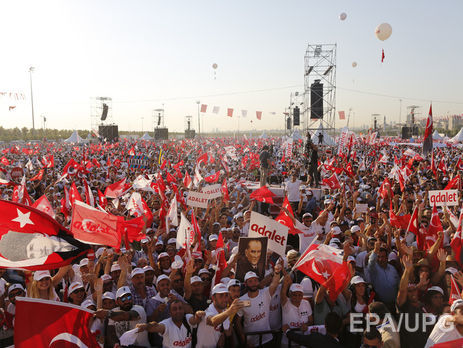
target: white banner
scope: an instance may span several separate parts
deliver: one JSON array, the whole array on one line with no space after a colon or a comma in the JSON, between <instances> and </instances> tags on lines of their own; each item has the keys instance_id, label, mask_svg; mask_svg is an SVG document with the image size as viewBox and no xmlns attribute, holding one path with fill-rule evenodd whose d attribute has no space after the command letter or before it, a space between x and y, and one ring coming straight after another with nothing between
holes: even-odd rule
<instances>
[{"instance_id":1,"label":"white banner","mask_svg":"<svg viewBox=\"0 0 463 348\"><path fill-rule=\"evenodd\" d=\"M436 205L437 206L457 206L459 201L458 190L432 190L434 191L429 191L428 195L429 199L429 203L432 207L435 203Z\"/></svg>"},{"instance_id":2,"label":"white banner","mask_svg":"<svg viewBox=\"0 0 463 348\"><path fill-rule=\"evenodd\" d=\"M197 207L206 209L208 204L209 196L210 195L200 192L190 191L188 192L187 201L187 205L193 207Z\"/></svg>"},{"instance_id":3,"label":"white banner","mask_svg":"<svg viewBox=\"0 0 463 348\"><path fill-rule=\"evenodd\" d=\"M291 138L289 139L288 139L285 145L285 157L288 159L292 157L293 143L293 139Z\"/></svg>"},{"instance_id":4,"label":"white banner","mask_svg":"<svg viewBox=\"0 0 463 348\"><path fill-rule=\"evenodd\" d=\"M286 249L288 233L289 228L283 225L272 219L253 211L251 214L248 237L268 237L268 249L275 252L283 257L286 255Z\"/></svg>"},{"instance_id":5,"label":"white banner","mask_svg":"<svg viewBox=\"0 0 463 348\"><path fill-rule=\"evenodd\" d=\"M208 195L208 199L214 199L222 196L221 184L216 184L212 185L209 185L202 188L201 192L206 194Z\"/></svg>"},{"instance_id":6,"label":"white banner","mask_svg":"<svg viewBox=\"0 0 463 348\"><path fill-rule=\"evenodd\" d=\"M183 213L181 213L181 219L180 224L178 228L177 237L176 239L178 248L186 248L186 245L187 246L191 247L193 243L194 239L194 231L193 227Z\"/></svg>"}]
</instances>

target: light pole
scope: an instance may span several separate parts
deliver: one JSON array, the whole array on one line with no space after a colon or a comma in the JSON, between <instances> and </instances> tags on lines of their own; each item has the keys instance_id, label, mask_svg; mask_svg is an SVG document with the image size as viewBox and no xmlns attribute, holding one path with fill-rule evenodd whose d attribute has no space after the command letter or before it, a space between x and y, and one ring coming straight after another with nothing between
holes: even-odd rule
<instances>
[{"instance_id":1,"label":"light pole","mask_svg":"<svg viewBox=\"0 0 463 348\"><path fill-rule=\"evenodd\" d=\"M200 134L200 101L198 101L200 100L196 101L198 108L198 137Z\"/></svg>"},{"instance_id":2,"label":"light pole","mask_svg":"<svg viewBox=\"0 0 463 348\"><path fill-rule=\"evenodd\" d=\"M143 133L143 122L144 117L141 117L141 127L142 129L141 129Z\"/></svg>"},{"instance_id":3,"label":"light pole","mask_svg":"<svg viewBox=\"0 0 463 348\"><path fill-rule=\"evenodd\" d=\"M31 98L31 102L32 118L32 127L33 131L35 130L34 115L34 111L33 94L32 76L32 72L34 72L35 68L31 66L29 69L30 79Z\"/></svg>"}]
</instances>

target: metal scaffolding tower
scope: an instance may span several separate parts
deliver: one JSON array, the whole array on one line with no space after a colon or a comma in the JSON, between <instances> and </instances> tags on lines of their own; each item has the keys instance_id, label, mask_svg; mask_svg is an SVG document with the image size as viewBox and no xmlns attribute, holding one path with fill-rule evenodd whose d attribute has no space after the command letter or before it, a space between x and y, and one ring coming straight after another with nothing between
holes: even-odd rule
<instances>
[{"instance_id":1,"label":"metal scaffolding tower","mask_svg":"<svg viewBox=\"0 0 463 348\"><path fill-rule=\"evenodd\" d=\"M107 124L113 124L112 115L112 98L108 97L91 97L91 114L90 112L91 119L91 130L98 131L100 125ZM106 104L107 114L105 120L102 120L102 115Z\"/></svg>"}]
</instances>

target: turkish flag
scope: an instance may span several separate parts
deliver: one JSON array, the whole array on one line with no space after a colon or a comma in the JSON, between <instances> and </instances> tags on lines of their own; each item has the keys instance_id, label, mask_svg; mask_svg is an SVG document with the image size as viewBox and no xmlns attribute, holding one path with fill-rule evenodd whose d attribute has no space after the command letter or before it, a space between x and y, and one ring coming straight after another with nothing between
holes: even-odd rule
<instances>
[{"instance_id":1,"label":"turkish flag","mask_svg":"<svg viewBox=\"0 0 463 348\"><path fill-rule=\"evenodd\" d=\"M441 158L441 160L439 164L438 169L442 171L445 177L447 174L447 166L444 160L444 158Z\"/></svg>"},{"instance_id":2,"label":"turkish flag","mask_svg":"<svg viewBox=\"0 0 463 348\"><path fill-rule=\"evenodd\" d=\"M0 268L10 268L34 270L55 269L68 264L80 256L85 254L89 248L87 245L81 243L73 238L71 234L61 225L55 220L47 214L35 208L14 202L0 200L0 210L2 213L0 216Z\"/></svg>"},{"instance_id":3,"label":"turkish flag","mask_svg":"<svg viewBox=\"0 0 463 348\"><path fill-rule=\"evenodd\" d=\"M350 281L350 272L346 262L343 262L342 250L323 244L312 244L307 249L295 265L294 268L299 270L327 288L331 300L335 301L339 294L343 291Z\"/></svg>"},{"instance_id":4,"label":"turkish flag","mask_svg":"<svg viewBox=\"0 0 463 348\"><path fill-rule=\"evenodd\" d=\"M83 201L77 188L75 184L75 182L73 182L69 191L69 200L71 207L73 206L76 201Z\"/></svg>"},{"instance_id":5,"label":"turkish flag","mask_svg":"<svg viewBox=\"0 0 463 348\"><path fill-rule=\"evenodd\" d=\"M202 163L207 163L208 161L208 155L206 151L205 153L198 157L196 162L198 166L199 165Z\"/></svg>"},{"instance_id":6,"label":"turkish flag","mask_svg":"<svg viewBox=\"0 0 463 348\"><path fill-rule=\"evenodd\" d=\"M449 302L450 306L455 300L461 299L461 292L457 283L452 274L451 276L451 290L449 298Z\"/></svg>"},{"instance_id":7,"label":"turkish flag","mask_svg":"<svg viewBox=\"0 0 463 348\"><path fill-rule=\"evenodd\" d=\"M145 223L143 220L143 216L140 216L133 219L125 221L121 220L120 227L124 234L128 240L128 242L139 241L146 237L146 235L141 233L142 230L145 225Z\"/></svg>"},{"instance_id":8,"label":"turkish flag","mask_svg":"<svg viewBox=\"0 0 463 348\"><path fill-rule=\"evenodd\" d=\"M206 113L207 111L207 104L201 104L200 112L202 113Z\"/></svg>"},{"instance_id":9,"label":"turkish flag","mask_svg":"<svg viewBox=\"0 0 463 348\"><path fill-rule=\"evenodd\" d=\"M105 196L108 198L117 198L121 196L129 189L130 189L130 185L126 184L126 178L124 178L124 179L108 186L105 191Z\"/></svg>"},{"instance_id":10,"label":"turkish flag","mask_svg":"<svg viewBox=\"0 0 463 348\"><path fill-rule=\"evenodd\" d=\"M432 108L432 104L431 104L427 120L424 137L423 141L423 145L422 149L423 153L425 156L430 153L433 152L433 141L432 137L433 129L433 121Z\"/></svg>"},{"instance_id":11,"label":"turkish flag","mask_svg":"<svg viewBox=\"0 0 463 348\"><path fill-rule=\"evenodd\" d=\"M43 156L42 159L42 163L45 168L50 168L54 167L54 156L52 155L48 155L50 156Z\"/></svg>"},{"instance_id":12,"label":"turkish flag","mask_svg":"<svg viewBox=\"0 0 463 348\"><path fill-rule=\"evenodd\" d=\"M223 200L224 202L228 202L229 200L229 194L227 184L226 178L225 177L221 187L223 195Z\"/></svg>"},{"instance_id":13,"label":"turkish flag","mask_svg":"<svg viewBox=\"0 0 463 348\"><path fill-rule=\"evenodd\" d=\"M98 192L99 204L101 208L106 209L107 204L107 202L108 204L107 199L104 195L99 189Z\"/></svg>"},{"instance_id":14,"label":"turkish flag","mask_svg":"<svg viewBox=\"0 0 463 348\"><path fill-rule=\"evenodd\" d=\"M250 199L254 199L261 202L274 204L273 199L272 197L276 195L265 186L262 187L254 191L250 194Z\"/></svg>"},{"instance_id":15,"label":"turkish flag","mask_svg":"<svg viewBox=\"0 0 463 348\"><path fill-rule=\"evenodd\" d=\"M324 178L322 181L323 184L326 185L331 189L337 189L341 188L341 186L337 177L336 172L335 174L334 172L332 176L328 178Z\"/></svg>"},{"instance_id":16,"label":"turkish flag","mask_svg":"<svg viewBox=\"0 0 463 348\"><path fill-rule=\"evenodd\" d=\"M416 206L412 214L408 225L406 231L410 232L414 234L418 237L419 236L418 223L418 207Z\"/></svg>"},{"instance_id":17,"label":"turkish flag","mask_svg":"<svg viewBox=\"0 0 463 348\"><path fill-rule=\"evenodd\" d=\"M41 197L32 204L32 208L33 207L49 215L53 218L55 218L55 213L51 204L47 198L46 195L42 195Z\"/></svg>"},{"instance_id":18,"label":"turkish flag","mask_svg":"<svg viewBox=\"0 0 463 348\"><path fill-rule=\"evenodd\" d=\"M9 160L5 157L4 156L0 159L0 163L6 166L10 165L10 164Z\"/></svg>"},{"instance_id":19,"label":"turkish flag","mask_svg":"<svg viewBox=\"0 0 463 348\"><path fill-rule=\"evenodd\" d=\"M463 265L462 250L463 241L462 240L463 236L462 235L462 227L463 213L463 209L460 215L458 225L456 232L451 242L450 241L450 245L454 253L456 260L460 265L460 266Z\"/></svg>"},{"instance_id":20,"label":"turkish flag","mask_svg":"<svg viewBox=\"0 0 463 348\"><path fill-rule=\"evenodd\" d=\"M379 191L379 193L381 197L384 201L386 199L391 190L391 184L387 176L381 185Z\"/></svg>"},{"instance_id":21,"label":"turkish flag","mask_svg":"<svg viewBox=\"0 0 463 348\"><path fill-rule=\"evenodd\" d=\"M216 244L216 249L217 267L212 284L214 286L220 283L222 276L221 276L223 272L227 266L226 258L225 257L224 244L223 237L221 232L219 232L218 240Z\"/></svg>"},{"instance_id":22,"label":"turkish flag","mask_svg":"<svg viewBox=\"0 0 463 348\"><path fill-rule=\"evenodd\" d=\"M455 189L459 189L461 185L460 183L460 179L461 181L460 175L458 175L453 178L453 179L449 181L447 185L444 189L444 190Z\"/></svg>"},{"instance_id":23,"label":"turkish flag","mask_svg":"<svg viewBox=\"0 0 463 348\"><path fill-rule=\"evenodd\" d=\"M460 339L445 342L439 343L436 344L431 346L431 348L451 348L462 347L463 345L463 338L458 338Z\"/></svg>"},{"instance_id":24,"label":"turkish flag","mask_svg":"<svg viewBox=\"0 0 463 348\"><path fill-rule=\"evenodd\" d=\"M63 169L63 171L62 175L64 175L66 174L70 176L76 175L79 169L80 165L72 158L68 162Z\"/></svg>"},{"instance_id":25,"label":"turkish flag","mask_svg":"<svg viewBox=\"0 0 463 348\"><path fill-rule=\"evenodd\" d=\"M228 108L227 111L227 116L229 117L233 117L233 113L234 109L232 108Z\"/></svg>"},{"instance_id":26,"label":"turkish flag","mask_svg":"<svg viewBox=\"0 0 463 348\"><path fill-rule=\"evenodd\" d=\"M293 220L284 210L281 210L280 214L275 218L276 221L289 228L288 232L293 235L300 233L302 233L300 230L296 229L294 225ZM285 198L283 202L282 207L287 209L290 214L294 217L294 214L291 206L287 197L286 195Z\"/></svg>"},{"instance_id":27,"label":"turkish flag","mask_svg":"<svg viewBox=\"0 0 463 348\"><path fill-rule=\"evenodd\" d=\"M392 208L392 198L390 201L390 211L389 209L390 224L394 227L405 229L407 229L411 220L411 215L409 214L398 216L395 214Z\"/></svg>"},{"instance_id":28,"label":"turkish flag","mask_svg":"<svg viewBox=\"0 0 463 348\"><path fill-rule=\"evenodd\" d=\"M85 309L79 306L60 302L29 298L18 297L16 301L14 337L14 344L16 348L28 348L32 347L36 348L81 347L100 347L95 337L90 330L90 321L93 315L93 311Z\"/></svg>"},{"instance_id":29,"label":"turkish flag","mask_svg":"<svg viewBox=\"0 0 463 348\"><path fill-rule=\"evenodd\" d=\"M204 180L209 183L216 183L219 179L220 175L220 171L217 171L215 174L205 177Z\"/></svg>"},{"instance_id":30,"label":"turkish flag","mask_svg":"<svg viewBox=\"0 0 463 348\"><path fill-rule=\"evenodd\" d=\"M122 217L115 216L92 207L82 202L76 201L73 207L73 210L71 226L71 231L74 235L76 239L83 241L90 244L105 245L117 248L119 248L121 243L121 235L118 224L123 221Z\"/></svg>"},{"instance_id":31,"label":"turkish flag","mask_svg":"<svg viewBox=\"0 0 463 348\"><path fill-rule=\"evenodd\" d=\"M437 210L436 206L434 203L431 219L428 228L426 236L426 249L431 247L437 239L437 234L439 231L443 231L443 229Z\"/></svg>"},{"instance_id":32,"label":"turkish flag","mask_svg":"<svg viewBox=\"0 0 463 348\"><path fill-rule=\"evenodd\" d=\"M86 203L94 207L95 205L95 199L93 195L93 193L88 183L85 179L82 179L84 186L85 195L86 199Z\"/></svg>"},{"instance_id":33,"label":"turkish flag","mask_svg":"<svg viewBox=\"0 0 463 348\"><path fill-rule=\"evenodd\" d=\"M456 165L456 169L459 170L463 170L463 162L461 158L461 156L458 160L457 164Z\"/></svg>"},{"instance_id":34,"label":"turkish flag","mask_svg":"<svg viewBox=\"0 0 463 348\"><path fill-rule=\"evenodd\" d=\"M262 116L262 111L256 111L256 116L258 120L261 120Z\"/></svg>"}]
</instances>

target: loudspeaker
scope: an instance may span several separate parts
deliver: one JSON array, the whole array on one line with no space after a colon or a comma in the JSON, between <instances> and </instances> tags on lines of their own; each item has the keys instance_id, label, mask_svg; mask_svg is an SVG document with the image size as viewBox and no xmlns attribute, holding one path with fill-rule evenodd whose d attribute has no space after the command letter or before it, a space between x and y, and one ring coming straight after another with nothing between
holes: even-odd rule
<instances>
[{"instance_id":1,"label":"loudspeaker","mask_svg":"<svg viewBox=\"0 0 463 348\"><path fill-rule=\"evenodd\" d=\"M295 106L293 110L293 125L295 126L299 126L300 124L300 110L298 106Z\"/></svg>"},{"instance_id":2,"label":"loudspeaker","mask_svg":"<svg viewBox=\"0 0 463 348\"><path fill-rule=\"evenodd\" d=\"M103 109L102 113L101 118L102 121L106 120L108 112L108 105L104 103L103 104Z\"/></svg>"},{"instance_id":3,"label":"loudspeaker","mask_svg":"<svg viewBox=\"0 0 463 348\"><path fill-rule=\"evenodd\" d=\"M155 141L156 140L168 140L168 129L166 128L156 128L154 134Z\"/></svg>"},{"instance_id":4,"label":"loudspeaker","mask_svg":"<svg viewBox=\"0 0 463 348\"><path fill-rule=\"evenodd\" d=\"M411 137L411 128L406 126L403 126L402 129L402 139L410 139Z\"/></svg>"},{"instance_id":5,"label":"loudspeaker","mask_svg":"<svg viewBox=\"0 0 463 348\"><path fill-rule=\"evenodd\" d=\"M310 118L313 119L322 119L323 117L323 84L319 82L321 81L319 80L315 80L313 84L311 86L311 114Z\"/></svg>"},{"instance_id":6,"label":"loudspeaker","mask_svg":"<svg viewBox=\"0 0 463 348\"><path fill-rule=\"evenodd\" d=\"M188 139L194 139L195 137L195 130L188 129L186 130L185 131L185 138Z\"/></svg>"},{"instance_id":7,"label":"loudspeaker","mask_svg":"<svg viewBox=\"0 0 463 348\"><path fill-rule=\"evenodd\" d=\"M118 140L118 126L116 125L100 125L99 128L99 135L106 140L112 142L117 142Z\"/></svg>"},{"instance_id":8,"label":"loudspeaker","mask_svg":"<svg viewBox=\"0 0 463 348\"><path fill-rule=\"evenodd\" d=\"M291 130L291 117L288 117L286 121L288 122L286 122L287 126L287 129L290 130Z\"/></svg>"}]
</instances>

